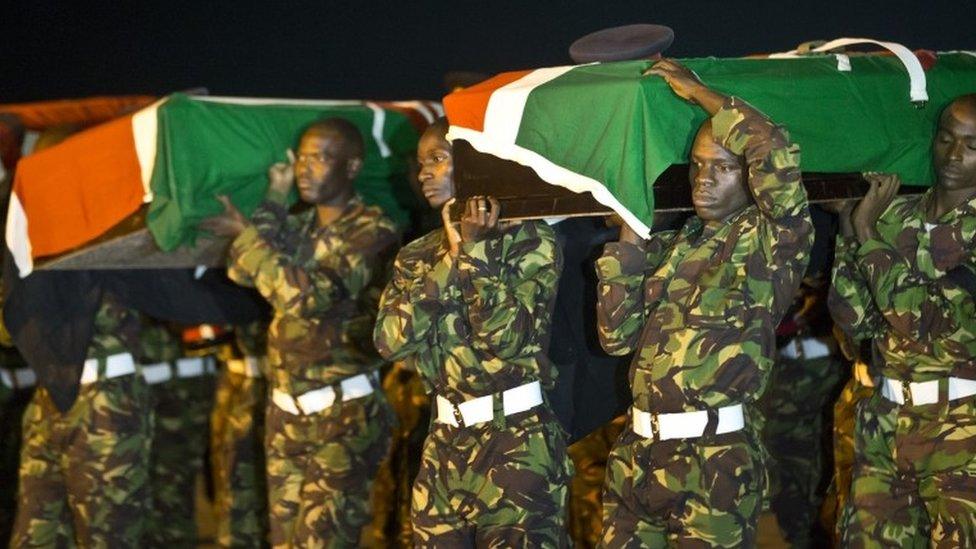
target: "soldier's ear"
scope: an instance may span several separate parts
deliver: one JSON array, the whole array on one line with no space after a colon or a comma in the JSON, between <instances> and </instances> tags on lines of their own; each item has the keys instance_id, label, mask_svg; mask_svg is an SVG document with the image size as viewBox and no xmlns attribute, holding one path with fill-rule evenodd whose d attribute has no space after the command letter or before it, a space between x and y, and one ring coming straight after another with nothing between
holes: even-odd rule
<instances>
[{"instance_id":1,"label":"soldier's ear","mask_svg":"<svg viewBox=\"0 0 976 549\"><path fill-rule=\"evenodd\" d=\"M351 158L347 160L347 173L350 180L356 179L361 171L363 166L363 158Z\"/></svg>"}]
</instances>

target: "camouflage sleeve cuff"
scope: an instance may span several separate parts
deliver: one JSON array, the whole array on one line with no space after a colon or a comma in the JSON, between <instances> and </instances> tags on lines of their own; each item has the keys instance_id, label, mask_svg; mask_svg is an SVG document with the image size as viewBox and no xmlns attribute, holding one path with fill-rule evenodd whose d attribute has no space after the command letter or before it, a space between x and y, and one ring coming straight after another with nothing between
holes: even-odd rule
<instances>
[{"instance_id":1,"label":"camouflage sleeve cuff","mask_svg":"<svg viewBox=\"0 0 976 549\"><path fill-rule=\"evenodd\" d=\"M620 276L628 276L642 273L646 265L646 253L641 247L625 242L612 242L605 245L603 254L596 262L597 275L602 280L610 280Z\"/></svg>"},{"instance_id":2,"label":"camouflage sleeve cuff","mask_svg":"<svg viewBox=\"0 0 976 549\"><path fill-rule=\"evenodd\" d=\"M266 193L265 198L266 201L281 205L282 206L288 206L288 193L283 193L273 189L269 188Z\"/></svg>"}]
</instances>

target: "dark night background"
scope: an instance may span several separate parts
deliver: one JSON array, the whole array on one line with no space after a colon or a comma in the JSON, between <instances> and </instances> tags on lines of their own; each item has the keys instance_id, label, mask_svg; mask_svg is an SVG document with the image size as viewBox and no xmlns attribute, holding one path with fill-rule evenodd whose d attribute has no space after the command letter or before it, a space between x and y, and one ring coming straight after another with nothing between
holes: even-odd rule
<instances>
[{"instance_id":1,"label":"dark night background","mask_svg":"<svg viewBox=\"0 0 976 549\"><path fill-rule=\"evenodd\" d=\"M677 38L668 55L683 57L712 55L727 56L786 50L807 39L859 36L900 42L912 49L976 49L976 5L972 0L900 2L787 1L721 2L716 1L544 2L265 2L56 2L4 0L0 6L0 103L104 94L161 93L204 85L215 95L384 99L439 98L443 73L449 70L477 70L491 73L522 68L568 64L567 47L577 37L602 27L637 22L658 22L675 28Z\"/></svg>"}]
</instances>

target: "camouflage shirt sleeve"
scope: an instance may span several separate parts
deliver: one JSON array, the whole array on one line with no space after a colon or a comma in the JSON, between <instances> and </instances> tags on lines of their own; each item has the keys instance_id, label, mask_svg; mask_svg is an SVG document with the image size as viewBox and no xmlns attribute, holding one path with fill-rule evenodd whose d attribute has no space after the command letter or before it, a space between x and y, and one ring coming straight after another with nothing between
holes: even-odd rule
<instances>
[{"instance_id":1,"label":"camouflage shirt sleeve","mask_svg":"<svg viewBox=\"0 0 976 549\"><path fill-rule=\"evenodd\" d=\"M463 243L458 258L458 277L464 302L467 306L467 316L472 332L473 348L485 350L503 360L523 354L525 344L547 330L562 264L562 256L553 230L544 222L523 222L513 231L504 231L500 236L479 241Z\"/></svg>"},{"instance_id":2,"label":"camouflage shirt sleeve","mask_svg":"<svg viewBox=\"0 0 976 549\"><path fill-rule=\"evenodd\" d=\"M302 317L315 315L327 310L336 300L357 295L371 280L374 270L381 267L382 252L397 240L394 230L384 227L372 233L362 234L340 253L333 250L325 255L315 254L311 261L299 264L267 242L253 225L245 229L231 245L228 276L238 284L254 286L277 312Z\"/></svg>"},{"instance_id":3,"label":"camouflage shirt sleeve","mask_svg":"<svg viewBox=\"0 0 976 549\"><path fill-rule=\"evenodd\" d=\"M832 283L829 292L828 303L833 319L850 336L857 340L864 340L883 336L883 322L864 277L859 267L856 255L857 243L853 237L838 236L836 243Z\"/></svg>"},{"instance_id":4,"label":"camouflage shirt sleeve","mask_svg":"<svg viewBox=\"0 0 976 549\"><path fill-rule=\"evenodd\" d=\"M772 316L779 319L786 312L808 262L814 234L806 192L802 184L799 146L792 142L787 131L771 121L763 114L740 99L731 97L712 118L713 137L726 148L735 154L744 156L748 166L748 184L764 221L765 238L761 240L767 265L772 268L772 288L774 295Z\"/></svg>"},{"instance_id":5,"label":"camouflage shirt sleeve","mask_svg":"<svg viewBox=\"0 0 976 549\"><path fill-rule=\"evenodd\" d=\"M605 244L603 255L595 262L598 279L597 308L598 331L602 347L610 355L625 355L635 351L648 311L655 302L648 300L644 288L648 274L656 270L666 256L671 241L675 234L674 230L654 234L640 246L622 242ZM659 300L662 293L656 292L654 296Z\"/></svg>"},{"instance_id":6,"label":"camouflage shirt sleeve","mask_svg":"<svg viewBox=\"0 0 976 549\"><path fill-rule=\"evenodd\" d=\"M381 356L390 361L401 360L414 354L426 343L431 327L440 313L441 307L440 293L438 285L423 273L415 273L406 265L403 254L399 254L394 264L392 278L382 294L374 332L374 343Z\"/></svg>"},{"instance_id":7,"label":"camouflage shirt sleeve","mask_svg":"<svg viewBox=\"0 0 976 549\"><path fill-rule=\"evenodd\" d=\"M891 245L881 239L868 239L856 251L862 273L879 311L891 329L903 336L926 341L937 339L956 330L957 320L972 314L972 296L955 284L951 277L940 276L932 277L923 274L914 263L906 259Z\"/></svg>"}]
</instances>

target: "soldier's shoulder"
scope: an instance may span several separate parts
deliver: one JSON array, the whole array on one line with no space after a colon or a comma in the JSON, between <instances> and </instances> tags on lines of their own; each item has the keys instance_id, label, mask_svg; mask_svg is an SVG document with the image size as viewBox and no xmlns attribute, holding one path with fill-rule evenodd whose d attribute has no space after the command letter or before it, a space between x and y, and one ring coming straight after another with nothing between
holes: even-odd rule
<instances>
[{"instance_id":1,"label":"soldier's shoulder","mask_svg":"<svg viewBox=\"0 0 976 549\"><path fill-rule=\"evenodd\" d=\"M555 242L557 238L555 231L548 222L541 220L530 220L516 223L507 227L503 230L503 234L507 234L516 239L536 239L547 242Z\"/></svg>"},{"instance_id":2,"label":"soldier's shoulder","mask_svg":"<svg viewBox=\"0 0 976 549\"><path fill-rule=\"evenodd\" d=\"M443 230L438 228L410 242L401 248L397 257L399 261L430 261L435 254L438 247L442 244L443 238Z\"/></svg>"}]
</instances>

